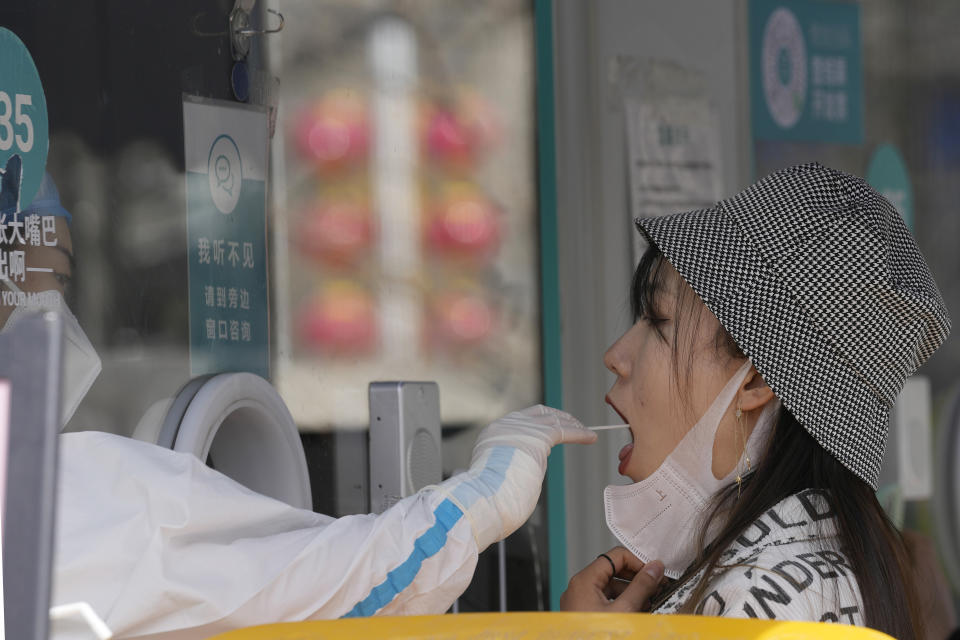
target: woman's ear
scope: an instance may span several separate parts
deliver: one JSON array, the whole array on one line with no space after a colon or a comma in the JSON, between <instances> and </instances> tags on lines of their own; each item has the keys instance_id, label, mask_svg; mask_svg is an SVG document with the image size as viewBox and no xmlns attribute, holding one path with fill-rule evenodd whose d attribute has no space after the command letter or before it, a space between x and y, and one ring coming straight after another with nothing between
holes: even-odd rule
<instances>
[{"instance_id":1,"label":"woman's ear","mask_svg":"<svg viewBox=\"0 0 960 640\"><path fill-rule=\"evenodd\" d=\"M739 390L739 406L744 411L750 411L761 408L771 401L775 396L772 390L762 378L755 367L752 365Z\"/></svg>"}]
</instances>

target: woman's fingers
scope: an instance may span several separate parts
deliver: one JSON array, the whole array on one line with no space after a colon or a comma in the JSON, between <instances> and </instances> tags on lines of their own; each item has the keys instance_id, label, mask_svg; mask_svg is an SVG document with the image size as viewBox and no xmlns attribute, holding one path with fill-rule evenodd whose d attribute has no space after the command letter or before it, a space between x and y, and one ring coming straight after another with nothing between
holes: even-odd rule
<instances>
[{"instance_id":1,"label":"woman's fingers","mask_svg":"<svg viewBox=\"0 0 960 640\"><path fill-rule=\"evenodd\" d=\"M601 576L605 582L602 588L604 595L609 599L614 599L622 594L626 587L634 577L638 571L642 569L644 564L624 547L618 546L597 557L600 562L600 570L605 563L607 570L599 573L598 580Z\"/></svg>"},{"instance_id":2,"label":"woman's fingers","mask_svg":"<svg viewBox=\"0 0 960 640\"><path fill-rule=\"evenodd\" d=\"M621 574L624 570L628 570L632 575L644 568L644 563L627 549L621 546L617 546L608 551L606 555L610 556L617 568L617 575Z\"/></svg>"},{"instance_id":3,"label":"woman's fingers","mask_svg":"<svg viewBox=\"0 0 960 640\"><path fill-rule=\"evenodd\" d=\"M652 561L644 566L622 592L610 605L609 610L623 612L636 612L644 610L651 597L656 593L663 575L664 565L659 561Z\"/></svg>"},{"instance_id":4,"label":"woman's fingers","mask_svg":"<svg viewBox=\"0 0 960 640\"><path fill-rule=\"evenodd\" d=\"M653 562L646 565L623 547L616 547L602 554L571 578L568 588L561 597L561 610L598 611L640 611L646 606L650 598L656 591L663 574L663 565L659 562Z\"/></svg>"},{"instance_id":5,"label":"woman's fingers","mask_svg":"<svg viewBox=\"0 0 960 640\"><path fill-rule=\"evenodd\" d=\"M598 556L580 572L583 576L589 578L589 582L597 589L604 592L606 587L617 570L612 557L607 553Z\"/></svg>"},{"instance_id":6,"label":"woman's fingers","mask_svg":"<svg viewBox=\"0 0 960 640\"><path fill-rule=\"evenodd\" d=\"M617 570L613 557L608 553L599 556L571 578L567 589L561 597L561 610L594 611L602 611L615 595L610 589L611 578Z\"/></svg>"},{"instance_id":7,"label":"woman's fingers","mask_svg":"<svg viewBox=\"0 0 960 640\"><path fill-rule=\"evenodd\" d=\"M609 583L605 592L608 598L612 600L620 596L635 576L632 572L628 574L626 573L620 575L614 576Z\"/></svg>"}]
</instances>

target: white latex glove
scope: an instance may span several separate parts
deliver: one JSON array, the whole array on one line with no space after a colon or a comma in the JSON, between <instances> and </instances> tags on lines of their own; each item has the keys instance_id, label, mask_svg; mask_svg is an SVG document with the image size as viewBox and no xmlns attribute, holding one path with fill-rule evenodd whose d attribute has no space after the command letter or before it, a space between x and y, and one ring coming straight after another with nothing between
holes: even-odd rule
<instances>
[{"instance_id":1,"label":"white latex glove","mask_svg":"<svg viewBox=\"0 0 960 640\"><path fill-rule=\"evenodd\" d=\"M479 435L473 451L470 470L453 477L436 488L462 510L470 522L479 551L504 538L521 526L531 515L538 501L550 451L554 445L565 443L592 444L598 436L583 426L576 418L564 412L540 404L520 411L511 413L485 427Z\"/></svg>"},{"instance_id":2,"label":"white latex glove","mask_svg":"<svg viewBox=\"0 0 960 640\"><path fill-rule=\"evenodd\" d=\"M569 414L553 408L542 405L535 405L520 411L513 412L485 427L478 436L471 459L471 470L486 451L494 447L512 447L527 454L541 465L542 475L546 472L547 458L552 447L557 444L568 443L591 444L596 441L597 435L583 426L581 422Z\"/></svg>"}]
</instances>

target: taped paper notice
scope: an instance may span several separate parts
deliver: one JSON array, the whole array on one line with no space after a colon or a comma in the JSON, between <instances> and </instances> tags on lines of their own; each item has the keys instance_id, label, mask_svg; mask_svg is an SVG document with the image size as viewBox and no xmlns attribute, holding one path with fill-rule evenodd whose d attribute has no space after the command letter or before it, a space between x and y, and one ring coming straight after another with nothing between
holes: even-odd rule
<instances>
[{"instance_id":1,"label":"taped paper notice","mask_svg":"<svg viewBox=\"0 0 960 640\"><path fill-rule=\"evenodd\" d=\"M704 99L679 97L654 100L626 97L625 102L628 148L631 217L651 217L709 207L721 197L723 181L720 162L718 119L715 109ZM635 256L638 260L644 249L640 235L635 233Z\"/></svg>"}]
</instances>

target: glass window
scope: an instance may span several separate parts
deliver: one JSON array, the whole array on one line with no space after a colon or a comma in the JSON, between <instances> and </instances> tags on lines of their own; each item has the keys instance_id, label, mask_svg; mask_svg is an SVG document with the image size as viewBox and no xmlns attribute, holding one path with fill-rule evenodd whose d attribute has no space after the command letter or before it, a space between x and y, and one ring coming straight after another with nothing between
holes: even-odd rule
<instances>
[{"instance_id":1,"label":"glass window","mask_svg":"<svg viewBox=\"0 0 960 640\"><path fill-rule=\"evenodd\" d=\"M67 424L67 430L95 429L156 441L180 391L198 376L243 369L267 377L280 393L302 434L316 509L335 516L370 511L368 479L368 383L380 380L437 381L440 393L443 476L467 467L477 428L512 410L537 403L541 395L540 319L534 142L533 11L531 2L286 1L257 3L247 19L231 13L235 3L215 0L67 2L42 0L0 6L0 25L17 36L33 59L45 99L49 144L45 167L49 197L34 217L21 216L18 242L3 255L23 267L13 285L26 292L62 292L102 361L102 369ZM542 527L515 538L507 550L519 584L537 583L538 589L513 589L516 608L543 608L546 549ZM463 608L496 609L496 573L482 568ZM236 132L211 144L202 140L212 122L229 122ZM230 222L233 209L252 212L244 223ZM197 207L209 189L218 210ZM18 300L4 298L1 312L10 315Z\"/></svg>"}]
</instances>

